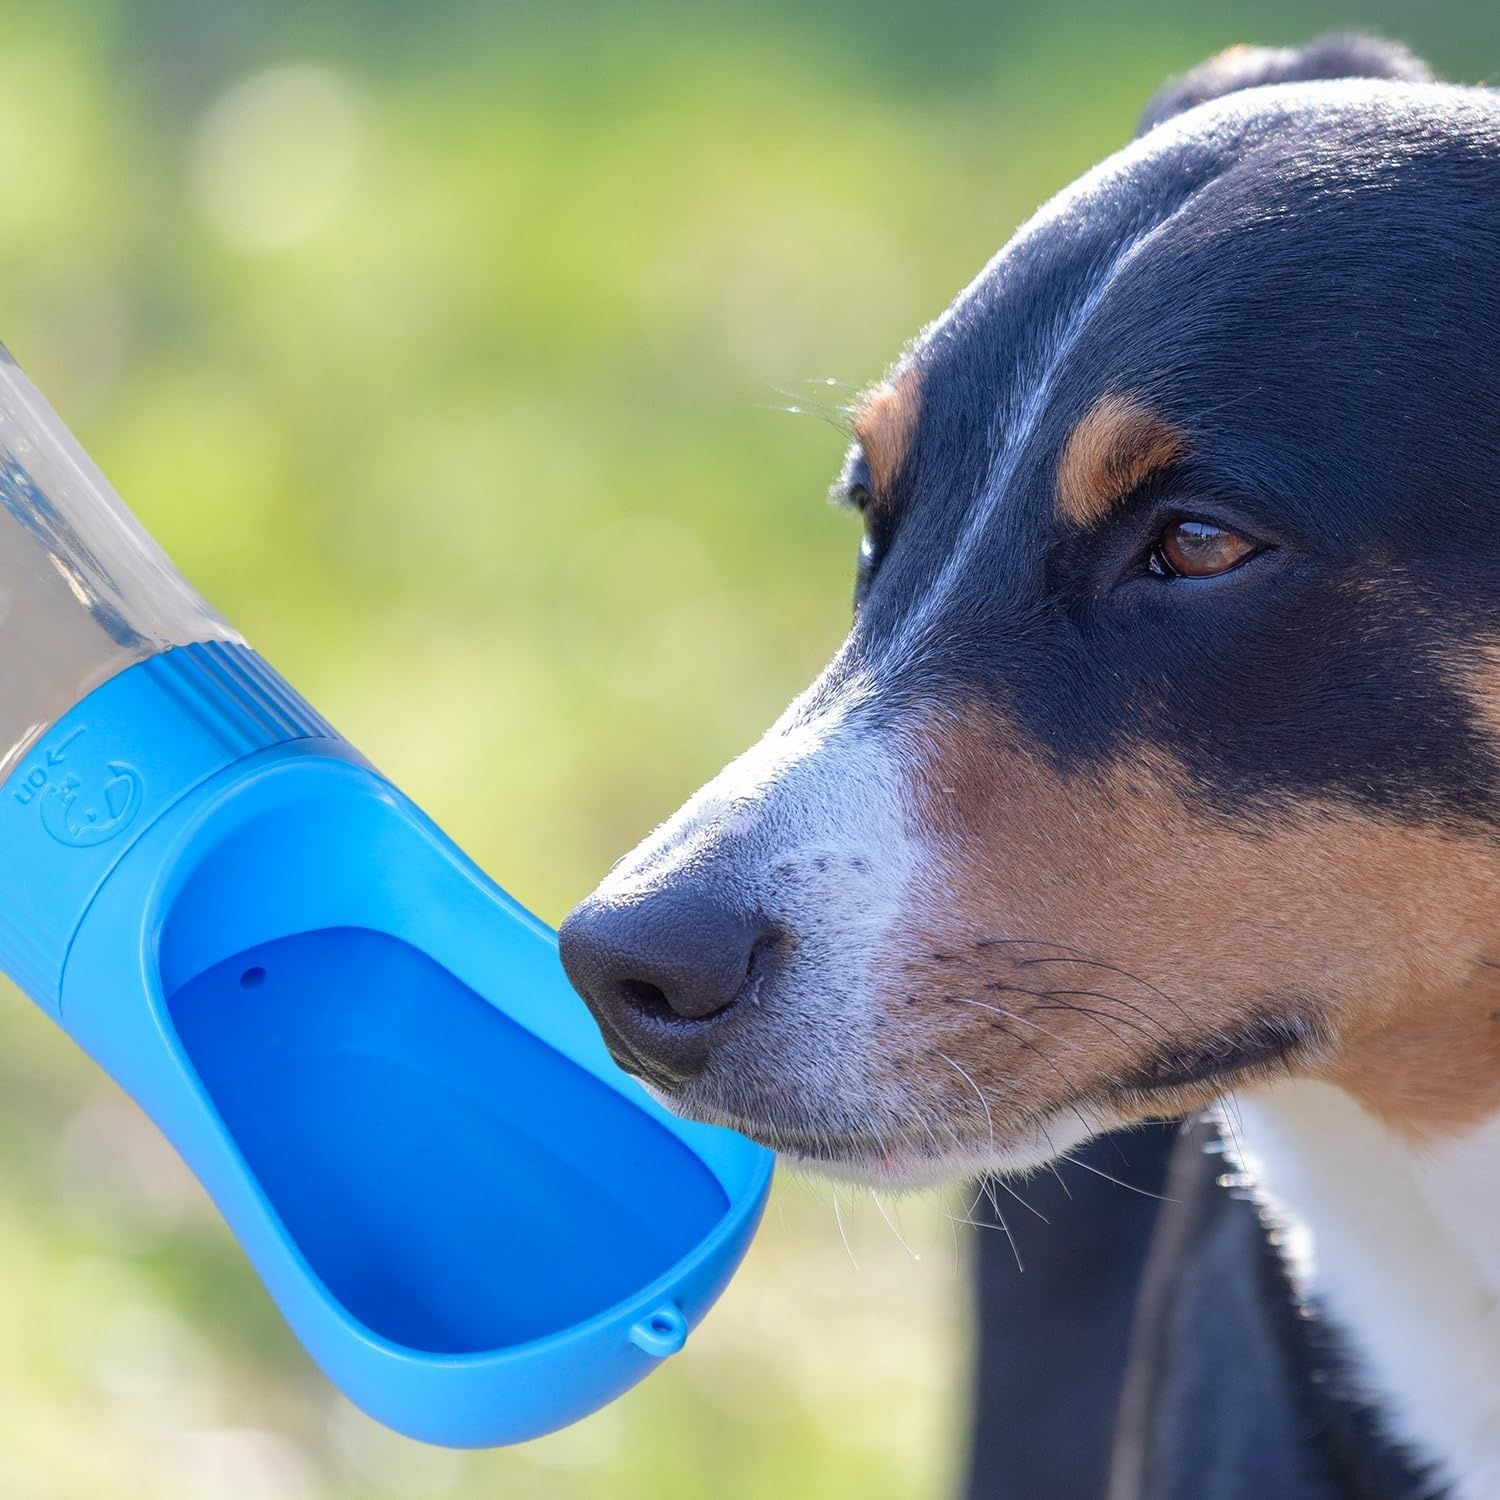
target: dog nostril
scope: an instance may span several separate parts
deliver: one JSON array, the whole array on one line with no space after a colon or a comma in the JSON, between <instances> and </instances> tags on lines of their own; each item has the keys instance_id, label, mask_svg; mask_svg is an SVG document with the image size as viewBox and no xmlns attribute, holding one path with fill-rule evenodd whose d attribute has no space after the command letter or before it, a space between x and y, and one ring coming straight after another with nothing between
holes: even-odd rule
<instances>
[{"instance_id":1,"label":"dog nostril","mask_svg":"<svg viewBox=\"0 0 1500 1500\"><path fill-rule=\"evenodd\" d=\"M611 981L615 1004L639 1019L681 1027L708 1023L756 993L782 941L782 933L771 928L759 936L750 947L737 981L722 973L717 982L687 970L679 976L669 977L665 985L637 977L621 977Z\"/></svg>"},{"instance_id":2,"label":"dog nostril","mask_svg":"<svg viewBox=\"0 0 1500 1500\"><path fill-rule=\"evenodd\" d=\"M684 881L630 902L591 898L567 917L559 933L559 953L572 982L595 1013L611 1049L627 1068L659 1082L668 1075L680 1081L702 1070L741 1000L755 1002L775 968L785 936L756 909L724 897L712 887Z\"/></svg>"},{"instance_id":3,"label":"dog nostril","mask_svg":"<svg viewBox=\"0 0 1500 1500\"><path fill-rule=\"evenodd\" d=\"M642 1014L656 1020L678 1020L680 1016L670 1003L664 991L657 985L639 979L625 979L618 982L617 988L620 996L626 1004Z\"/></svg>"},{"instance_id":4,"label":"dog nostril","mask_svg":"<svg viewBox=\"0 0 1500 1500\"><path fill-rule=\"evenodd\" d=\"M770 929L756 941L750 952L742 985L736 1000L752 996L773 961L776 954L783 945L784 936L778 929Z\"/></svg>"},{"instance_id":5,"label":"dog nostril","mask_svg":"<svg viewBox=\"0 0 1500 1500\"><path fill-rule=\"evenodd\" d=\"M681 991L670 991L652 982L633 978L626 978L615 982L615 994L626 1009L641 1018L655 1022L694 1026L711 1021L734 1004L739 995L722 995L685 986Z\"/></svg>"}]
</instances>

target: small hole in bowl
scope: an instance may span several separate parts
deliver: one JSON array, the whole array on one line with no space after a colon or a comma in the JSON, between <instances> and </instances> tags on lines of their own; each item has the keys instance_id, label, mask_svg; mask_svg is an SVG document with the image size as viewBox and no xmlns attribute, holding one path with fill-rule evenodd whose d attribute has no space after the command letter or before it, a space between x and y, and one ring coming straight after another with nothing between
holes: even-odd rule
<instances>
[{"instance_id":1,"label":"small hole in bowl","mask_svg":"<svg viewBox=\"0 0 1500 1500\"><path fill-rule=\"evenodd\" d=\"M240 976L239 982L242 988L249 989L259 988L265 983L267 976L265 968L260 966L253 966L245 970Z\"/></svg>"},{"instance_id":2,"label":"small hole in bowl","mask_svg":"<svg viewBox=\"0 0 1500 1500\"><path fill-rule=\"evenodd\" d=\"M650 1320L650 1326L653 1332L664 1336L674 1331L674 1324L667 1316L658 1314Z\"/></svg>"}]
</instances>

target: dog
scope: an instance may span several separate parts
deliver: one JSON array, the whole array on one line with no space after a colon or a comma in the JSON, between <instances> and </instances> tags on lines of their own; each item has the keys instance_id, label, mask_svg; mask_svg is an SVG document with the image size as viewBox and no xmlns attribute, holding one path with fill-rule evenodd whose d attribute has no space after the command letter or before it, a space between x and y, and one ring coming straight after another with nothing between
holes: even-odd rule
<instances>
[{"instance_id":1,"label":"dog","mask_svg":"<svg viewBox=\"0 0 1500 1500\"><path fill-rule=\"evenodd\" d=\"M1103 1133L1225 1105L1265 1214L1281 1225L1277 1279L1243 1271L1258 1248L1201 1203L1137 1338L1212 1346L1220 1399L1201 1404L1185 1439L1181 1404L1133 1401L1131 1475L1113 1470L1111 1496L1500 1495L1500 350L1500 96L1442 83L1400 46L1344 36L1294 50L1233 48L1171 83L1148 105L1136 138L1038 211L858 404L836 497L863 519L852 630L827 668L766 733L612 870L561 928L561 957L617 1059L684 1115L731 1126L825 1173L893 1186L1035 1169ZM1259 1295L1337 1344L1337 1368L1318 1351L1237 1364L1234 1331ZM1359 1422L1285 1420L1287 1387L1305 1377ZM1318 1456L1337 1428L1355 1453L1388 1456L1356 1482ZM1188 1316L1161 1288L1197 1286Z\"/></svg>"}]
</instances>

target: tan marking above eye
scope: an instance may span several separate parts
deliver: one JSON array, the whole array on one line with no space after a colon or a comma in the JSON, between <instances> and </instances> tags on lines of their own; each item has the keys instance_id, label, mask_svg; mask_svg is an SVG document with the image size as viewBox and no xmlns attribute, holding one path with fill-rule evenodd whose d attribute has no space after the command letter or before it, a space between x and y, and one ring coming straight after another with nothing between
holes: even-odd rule
<instances>
[{"instance_id":1,"label":"tan marking above eye","mask_svg":"<svg viewBox=\"0 0 1500 1500\"><path fill-rule=\"evenodd\" d=\"M1124 392L1111 392L1098 399L1072 429L1059 458L1055 479L1058 510L1066 520L1082 528L1100 523L1120 503L1155 474L1186 456L1188 444L1186 434L1139 398Z\"/></svg>"},{"instance_id":2,"label":"tan marking above eye","mask_svg":"<svg viewBox=\"0 0 1500 1500\"><path fill-rule=\"evenodd\" d=\"M1257 550L1256 544L1235 531L1203 520L1185 519L1171 524L1163 532L1158 545L1162 556L1173 572L1184 577L1202 578L1224 573L1239 565Z\"/></svg>"},{"instance_id":3,"label":"tan marking above eye","mask_svg":"<svg viewBox=\"0 0 1500 1500\"><path fill-rule=\"evenodd\" d=\"M920 411L919 380L915 370L908 370L886 381L866 394L855 409L853 432L863 451L870 477L871 499L875 506L887 505L908 454Z\"/></svg>"}]
</instances>

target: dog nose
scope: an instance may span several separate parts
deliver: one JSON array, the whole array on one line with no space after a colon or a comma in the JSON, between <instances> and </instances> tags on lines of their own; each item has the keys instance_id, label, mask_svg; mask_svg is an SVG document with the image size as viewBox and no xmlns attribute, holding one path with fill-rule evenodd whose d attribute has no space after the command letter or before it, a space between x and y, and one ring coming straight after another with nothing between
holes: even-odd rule
<instances>
[{"instance_id":1,"label":"dog nose","mask_svg":"<svg viewBox=\"0 0 1500 1500\"><path fill-rule=\"evenodd\" d=\"M774 929L765 917L700 883L676 883L642 896L616 899L592 896L570 914L559 931L561 958L569 979L591 1008L616 1058L627 1068L668 1087L701 1070L716 1037L722 1034L776 939Z\"/></svg>"}]
</instances>

